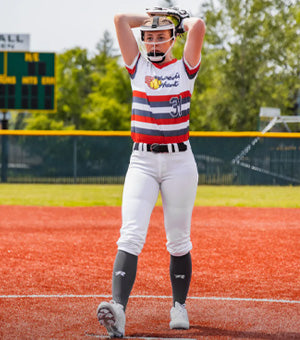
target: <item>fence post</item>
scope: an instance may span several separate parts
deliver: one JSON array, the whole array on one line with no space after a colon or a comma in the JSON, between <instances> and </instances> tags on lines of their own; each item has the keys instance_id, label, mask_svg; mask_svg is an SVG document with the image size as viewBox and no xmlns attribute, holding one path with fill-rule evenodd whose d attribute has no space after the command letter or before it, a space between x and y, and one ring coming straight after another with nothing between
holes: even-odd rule
<instances>
[{"instance_id":1,"label":"fence post","mask_svg":"<svg viewBox=\"0 0 300 340\"><path fill-rule=\"evenodd\" d=\"M2 135L2 142L1 165L1 181L2 183L6 183L7 182L7 178L8 158L8 136L6 135ZM2 122L1 120L3 130L8 130L8 120L6 116L6 112L3 112L2 115Z\"/></svg>"},{"instance_id":2,"label":"fence post","mask_svg":"<svg viewBox=\"0 0 300 340\"><path fill-rule=\"evenodd\" d=\"M73 138L73 181L75 185L77 181L77 138L75 135Z\"/></svg>"}]
</instances>

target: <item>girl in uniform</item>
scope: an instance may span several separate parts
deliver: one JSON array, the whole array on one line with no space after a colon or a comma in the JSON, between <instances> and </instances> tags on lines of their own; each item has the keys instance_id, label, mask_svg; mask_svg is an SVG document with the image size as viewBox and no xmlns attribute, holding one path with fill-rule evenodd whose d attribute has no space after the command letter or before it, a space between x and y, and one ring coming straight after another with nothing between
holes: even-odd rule
<instances>
[{"instance_id":1,"label":"girl in uniform","mask_svg":"<svg viewBox=\"0 0 300 340\"><path fill-rule=\"evenodd\" d=\"M189 320L185 304L192 274L192 264L190 251L192 247L190 236L192 212L198 183L198 171L189 141L189 126L190 104L195 80L201 63L201 50L205 32L205 24L201 19L189 16L186 11L175 8L154 8L145 15L119 14L115 16L115 26L121 52L130 77L133 93L131 123L131 135L133 142L133 150L124 185L122 208L122 225L118 242L118 251L114 263L112 285L112 302L101 302L97 310L98 319L106 328L110 337L123 337L125 333L125 312L130 293L135 280L138 258L146 238L150 217L160 190L163 204L165 230L167 239L166 247L170 255L170 266L169 270L173 296L173 305L170 312L170 329L189 329ZM182 60L173 59L172 50L177 35L187 31L187 36ZM142 56L132 29L140 26L142 42L146 53Z\"/></svg>"}]
</instances>

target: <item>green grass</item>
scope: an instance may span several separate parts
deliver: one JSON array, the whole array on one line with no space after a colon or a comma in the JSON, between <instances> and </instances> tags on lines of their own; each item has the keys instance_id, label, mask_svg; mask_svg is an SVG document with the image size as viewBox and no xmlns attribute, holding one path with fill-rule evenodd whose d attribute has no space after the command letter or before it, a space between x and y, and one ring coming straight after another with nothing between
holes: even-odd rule
<instances>
[{"instance_id":1,"label":"green grass","mask_svg":"<svg viewBox=\"0 0 300 340\"><path fill-rule=\"evenodd\" d=\"M54 184L50 185L40 184L0 184L0 205L22 205L45 206L121 206L123 185L58 185ZM275 186L199 186L195 204L197 206L242 206L255 207L283 207L300 208L300 186L296 187L289 186L283 187ZM157 204L161 206L161 198L159 197Z\"/></svg>"},{"instance_id":2,"label":"green grass","mask_svg":"<svg viewBox=\"0 0 300 340\"><path fill-rule=\"evenodd\" d=\"M122 193L122 186L118 185L80 185L32 184L0 184L0 204L15 205L53 206L117 206L121 205Z\"/></svg>"},{"instance_id":3,"label":"green grass","mask_svg":"<svg viewBox=\"0 0 300 340\"><path fill-rule=\"evenodd\" d=\"M300 187L284 186L286 187L278 186L199 186L198 188L196 201L195 205L202 206L223 206L256 207L279 207L300 208Z\"/></svg>"}]
</instances>

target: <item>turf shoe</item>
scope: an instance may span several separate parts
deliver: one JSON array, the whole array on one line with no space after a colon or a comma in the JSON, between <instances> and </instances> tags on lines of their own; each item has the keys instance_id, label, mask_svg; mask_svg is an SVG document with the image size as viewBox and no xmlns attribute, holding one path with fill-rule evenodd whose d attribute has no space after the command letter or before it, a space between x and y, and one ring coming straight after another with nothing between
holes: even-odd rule
<instances>
[{"instance_id":1,"label":"turf shoe","mask_svg":"<svg viewBox=\"0 0 300 340\"><path fill-rule=\"evenodd\" d=\"M171 320L169 325L170 327L170 329L189 329L189 321L187 311L185 305L186 304L181 304L177 302L175 302L175 306L171 308L170 314Z\"/></svg>"},{"instance_id":2,"label":"turf shoe","mask_svg":"<svg viewBox=\"0 0 300 340\"><path fill-rule=\"evenodd\" d=\"M122 305L115 302L114 300L110 302L103 302L98 306L97 313L97 317L101 325L102 325L107 329L108 335L112 338L122 338L125 333L125 321L126 321L124 309Z\"/></svg>"}]
</instances>

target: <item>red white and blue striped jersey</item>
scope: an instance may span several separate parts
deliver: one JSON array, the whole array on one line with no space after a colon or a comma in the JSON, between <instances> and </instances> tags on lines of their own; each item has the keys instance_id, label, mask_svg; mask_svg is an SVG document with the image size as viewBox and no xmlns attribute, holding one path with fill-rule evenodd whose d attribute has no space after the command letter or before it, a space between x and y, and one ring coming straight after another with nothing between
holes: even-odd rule
<instances>
[{"instance_id":1,"label":"red white and blue striped jersey","mask_svg":"<svg viewBox=\"0 0 300 340\"><path fill-rule=\"evenodd\" d=\"M160 144L179 143L189 140L189 129L190 103L196 77L200 66L200 62L195 68L190 68L188 64L182 59L180 60L174 59L170 62L163 65L155 64L151 63L139 54L133 64L126 67L130 75L133 94L131 122L131 136L134 142L151 144L156 143Z\"/></svg>"}]
</instances>

